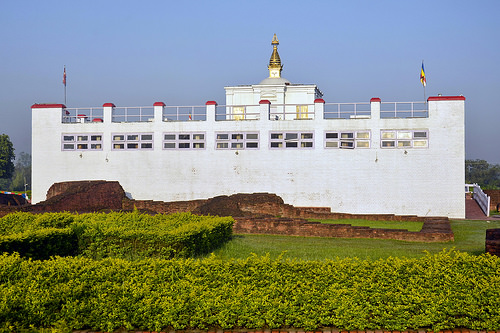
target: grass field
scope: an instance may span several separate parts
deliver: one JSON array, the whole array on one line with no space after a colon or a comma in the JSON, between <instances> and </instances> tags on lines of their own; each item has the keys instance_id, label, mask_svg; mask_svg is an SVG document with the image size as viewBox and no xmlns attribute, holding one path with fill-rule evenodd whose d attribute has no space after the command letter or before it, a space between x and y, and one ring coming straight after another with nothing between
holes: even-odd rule
<instances>
[{"instance_id":1,"label":"grass field","mask_svg":"<svg viewBox=\"0 0 500 333\"><path fill-rule=\"evenodd\" d=\"M355 257L374 260L382 258L395 257L405 257L410 258L423 256L426 252L435 253L451 248L476 255L484 253L486 229L500 228L500 220L495 219L491 221L452 220L451 224L455 237L455 242L437 243L422 243L391 240L367 239L321 238L290 236L262 235L234 235L232 240L212 253L217 257L225 259L236 258L246 258L254 254L261 256L269 254L272 259L281 255L285 258L301 260L321 260L329 258L336 258ZM367 226L374 226L369 222Z\"/></svg>"},{"instance_id":2,"label":"grass field","mask_svg":"<svg viewBox=\"0 0 500 333\"><path fill-rule=\"evenodd\" d=\"M311 219L311 221L315 221L323 223L334 224L349 224L353 226L367 226L373 228L398 229L405 229L409 231L413 231L417 232L420 231L423 225L423 222L396 221L376 221L360 219L351 219L329 220L325 220Z\"/></svg>"}]
</instances>

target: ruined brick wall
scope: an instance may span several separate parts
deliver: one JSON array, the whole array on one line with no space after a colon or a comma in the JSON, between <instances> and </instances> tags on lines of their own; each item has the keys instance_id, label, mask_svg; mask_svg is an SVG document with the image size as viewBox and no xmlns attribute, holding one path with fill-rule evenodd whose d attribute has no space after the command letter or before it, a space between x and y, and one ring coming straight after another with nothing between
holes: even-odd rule
<instances>
[{"instance_id":1,"label":"ruined brick wall","mask_svg":"<svg viewBox=\"0 0 500 333\"><path fill-rule=\"evenodd\" d=\"M21 195L0 193L0 205L13 206L20 206L25 205L28 203L26 199Z\"/></svg>"},{"instance_id":2,"label":"ruined brick wall","mask_svg":"<svg viewBox=\"0 0 500 333\"><path fill-rule=\"evenodd\" d=\"M24 206L19 210L35 212L66 211L77 212L89 212L107 210L121 210L130 211L136 209L149 213L160 213L191 212L195 214L206 215L231 216L237 220L232 230L236 233L252 233L323 237L375 238L404 240L409 241L446 241L453 240L453 235L448 218L423 218L415 216L400 216L388 214L368 215L337 213L332 213L329 208L321 207L295 207L284 203L281 197L270 193L237 194L226 196L220 196L204 200L181 201L175 202L164 202L148 200L130 200L126 198L125 193L118 182L108 181L78 181L57 183L52 185L47 194L47 200L33 206ZM359 227L343 224L324 224L316 222L309 222L304 219L356 219L398 221L417 221L424 222L421 232L411 232L406 230L384 229L378 229L366 227ZM0 210L0 215L12 211L11 207L5 207L10 209Z\"/></svg>"},{"instance_id":3,"label":"ruined brick wall","mask_svg":"<svg viewBox=\"0 0 500 333\"><path fill-rule=\"evenodd\" d=\"M36 212L53 211L65 211L90 212L104 210L122 210L122 202L125 197L125 192L119 183L115 181L76 181L74 182L68 182L56 183L52 185L47 194L47 200L41 202L36 205L31 207L30 211Z\"/></svg>"},{"instance_id":4,"label":"ruined brick wall","mask_svg":"<svg viewBox=\"0 0 500 333\"><path fill-rule=\"evenodd\" d=\"M219 196L204 200L181 201L173 202L166 202L147 200L123 200L123 210L131 210L135 208L153 213L191 212L195 214L204 215L211 215L241 217L246 216L281 216L283 213L283 206L286 206L281 198L274 194L264 193L257 193L253 194L236 194L228 196Z\"/></svg>"},{"instance_id":5,"label":"ruined brick wall","mask_svg":"<svg viewBox=\"0 0 500 333\"><path fill-rule=\"evenodd\" d=\"M497 210L500 204L500 190L483 190L489 197L490 195L490 210Z\"/></svg>"},{"instance_id":6,"label":"ruined brick wall","mask_svg":"<svg viewBox=\"0 0 500 333\"><path fill-rule=\"evenodd\" d=\"M395 229L383 229L355 226L347 224L325 224L318 222L312 222L302 219L278 218L235 218L236 222L233 227L233 233L252 234L268 234L313 237L361 238L394 239L407 241L430 242L441 242L452 241L454 237L448 218L421 219L424 223L420 232L412 232L407 230ZM378 215L367 215L364 217L372 220L378 219Z\"/></svg>"},{"instance_id":7,"label":"ruined brick wall","mask_svg":"<svg viewBox=\"0 0 500 333\"><path fill-rule=\"evenodd\" d=\"M485 252L498 256L500 256L500 229L487 229L486 231L486 235Z\"/></svg>"},{"instance_id":8,"label":"ruined brick wall","mask_svg":"<svg viewBox=\"0 0 500 333\"><path fill-rule=\"evenodd\" d=\"M167 202L148 200L133 200L125 199L122 203L122 209L128 211L136 209L146 212L153 213L165 214L169 214L179 212L193 212L206 202L207 200L180 201L174 202Z\"/></svg>"}]
</instances>

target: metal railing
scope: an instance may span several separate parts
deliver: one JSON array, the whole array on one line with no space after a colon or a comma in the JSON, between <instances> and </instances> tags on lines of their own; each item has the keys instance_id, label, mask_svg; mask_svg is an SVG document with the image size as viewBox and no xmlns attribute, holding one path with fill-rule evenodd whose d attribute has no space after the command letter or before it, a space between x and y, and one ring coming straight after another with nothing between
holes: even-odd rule
<instances>
[{"instance_id":1,"label":"metal railing","mask_svg":"<svg viewBox=\"0 0 500 333\"><path fill-rule=\"evenodd\" d=\"M425 102L381 102L380 118L428 118L428 104Z\"/></svg>"},{"instance_id":2,"label":"metal railing","mask_svg":"<svg viewBox=\"0 0 500 333\"><path fill-rule=\"evenodd\" d=\"M380 102L380 118L384 119L403 118L425 118L429 116L428 106L427 102ZM371 103L324 103L323 119L368 119L372 117L371 110ZM315 104L271 104L269 113L268 120L301 120L314 119L316 115ZM215 121L260 120L260 105L222 105L216 107ZM163 107L162 121L207 121L207 110L205 105L200 106L167 106ZM154 106L145 106L143 107L114 107L112 111L112 122L143 122L154 121ZM88 108L63 108L62 123L80 123L103 122L103 107L90 107Z\"/></svg>"},{"instance_id":3,"label":"metal railing","mask_svg":"<svg viewBox=\"0 0 500 333\"><path fill-rule=\"evenodd\" d=\"M96 122L103 122L103 107L87 107L85 108L67 108L63 109L62 122L65 123L75 123Z\"/></svg>"},{"instance_id":4,"label":"metal railing","mask_svg":"<svg viewBox=\"0 0 500 333\"><path fill-rule=\"evenodd\" d=\"M112 122L146 122L154 120L154 107L150 106L144 107L114 107L112 115Z\"/></svg>"},{"instance_id":5,"label":"metal railing","mask_svg":"<svg viewBox=\"0 0 500 333\"><path fill-rule=\"evenodd\" d=\"M314 119L315 111L315 104L270 104L269 120L303 120Z\"/></svg>"},{"instance_id":6,"label":"metal railing","mask_svg":"<svg viewBox=\"0 0 500 333\"><path fill-rule=\"evenodd\" d=\"M163 121L206 121L206 106L166 106L163 111Z\"/></svg>"},{"instance_id":7,"label":"metal railing","mask_svg":"<svg viewBox=\"0 0 500 333\"><path fill-rule=\"evenodd\" d=\"M250 120L260 120L260 105L221 105L216 107L216 121L227 121Z\"/></svg>"},{"instance_id":8,"label":"metal railing","mask_svg":"<svg viewBox=\"0 0 500 333\"><path fill-rule=\"evenodd\" d=\"M371 103L325 103L324 108L324 119L347 119L370 118L371 116Z\"/></svg>"}]
</instances>

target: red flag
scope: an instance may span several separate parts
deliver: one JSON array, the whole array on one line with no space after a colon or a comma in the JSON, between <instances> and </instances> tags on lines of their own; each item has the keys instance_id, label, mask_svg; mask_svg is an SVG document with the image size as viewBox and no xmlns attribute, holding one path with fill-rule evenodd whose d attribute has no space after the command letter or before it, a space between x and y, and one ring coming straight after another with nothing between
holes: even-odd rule
<instances>
[{"instance_id":1,"label":"red flag","mask_svg":"<svg viewBox=\"0 0 500 333\"><path fill-rule=\"evenodd\" d=\"M64 66L63 81L64 86L66 86L66 70Z\"/></svg>"}]
</instances>

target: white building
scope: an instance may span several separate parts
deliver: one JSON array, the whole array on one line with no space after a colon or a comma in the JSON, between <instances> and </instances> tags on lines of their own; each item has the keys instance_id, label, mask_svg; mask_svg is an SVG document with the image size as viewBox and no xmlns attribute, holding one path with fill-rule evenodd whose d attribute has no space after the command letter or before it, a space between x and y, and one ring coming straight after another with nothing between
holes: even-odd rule
<instances>
[{"instance_id":1,"label":"white building","mask_svg":"<svg viewBox=\"0 0 500 333\"><path fill-rule=\"evenodd\" d=\"M325 103L317 86L293 84L281 77L281 63L277 50L278 40L274 37L268 77L257 85L226 87L226 106L220 106L212 100L201 106L176 107L157 102L150 107L115 107L111 102L96 108L68 108L61 104L36 104L32 106L32 203L43 201L47 191L54 182L82 180L117 180L132 199L171 201L201 199L237 193L270 192L281 196L285 202L297 206L327 206L335 212L432 216L465 217L464 182L464 118L465 98L461 96L430 96L426 102L383 102L377 97L365 103Z\"/></svg>"}]
</instances>

